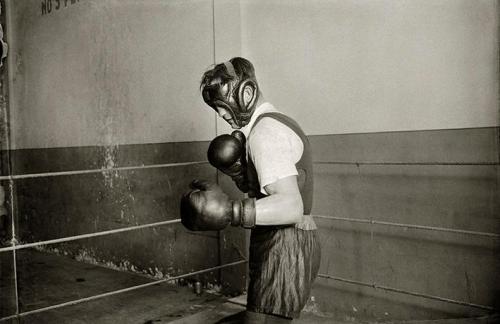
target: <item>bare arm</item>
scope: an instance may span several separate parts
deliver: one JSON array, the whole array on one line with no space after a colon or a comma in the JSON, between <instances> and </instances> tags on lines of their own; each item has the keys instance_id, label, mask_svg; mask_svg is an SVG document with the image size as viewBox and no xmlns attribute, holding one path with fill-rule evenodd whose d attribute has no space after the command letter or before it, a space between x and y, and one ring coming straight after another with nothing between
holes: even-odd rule
<instances>
[{"instance_id":1,"label":"bare arm","mask_svg":"<svg viewBox=\"0 0 500 324\"><path fill-rule=\"evenodd\" d=\"M298 223L302 221L303 215L303 204L301 195L298 186L296 176L291 176L280 179L275 182L264 187L269 196L258 200L256 203L256 225L281 225Z\"/></svg>"}]
</instances>

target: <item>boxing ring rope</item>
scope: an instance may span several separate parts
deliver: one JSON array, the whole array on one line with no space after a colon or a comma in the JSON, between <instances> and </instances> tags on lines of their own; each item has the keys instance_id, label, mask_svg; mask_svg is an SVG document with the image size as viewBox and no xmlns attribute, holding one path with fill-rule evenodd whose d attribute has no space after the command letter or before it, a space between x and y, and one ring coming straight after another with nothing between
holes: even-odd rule
<instances>
[{"instance_id":1,"label":"boxing ring rope","mask_svg":"<svg viewBox=\"0 0 500 324\"><path fill-rule=\"evenodd\" d=\"M81 170L67 171L53 172L39 173L16 175L0 176L0 180L9 180L28 179L32 178L53 177L58 176L79 175L86 174L101 173L132 170L160 168L182 166L188 166L192 165L205 164L209 161L196 161L194 162L181 162L177 163L155 164L138 166L120 167L109 168L95 169Z\"/></svg>"},{"instance_id":2,"label":"boxing ring rope","mask_svg":"<svg viewBox=\"0 0 500 324\"><path fill-rule=\"evenodd\" d=\"M340 161L314 161L313 164L324 165L354 165L358 166L363 165L397 165L420 166L496 166L500 165L500 162L386 162L364 161L360 162Z\"/></svg>"},{"instance_id":3,"label":"boxing ring rope","mask_svg":"<svg viewBox=\"0 0 500 324\"><path fill-rule=\"evenodd\" d=\"M373 225L391 226L403 228L410 228L420 230L445 232L464 235L481 236L496 239L500 239L500 234L456 229L431 226L409 224L389 222L372 220L373 219L362 219L338 217L333 216L315 215L312 217L334 221L338 221L356 223L370 224L372 236L373 234ZM370 283L319 273L318 277L342 282L360 286L364 286L387 291L429 299L465 306L481 309L489 311L495 311L494 307L457 300L434 295L426 294L408 290Z\"/></svg>"},{"instance_id":4,"label":"boxing ring rope","mask_svg":"<svg viewBox=\"0 0 500 324\"><path fill-rule=\"evenodd\" d=\"M318 277L329 279L361 286L364 286L387 291L409 295L419 297L436 300L444 302L450 303L482 309L490 311L496 310L493 307L461 301L442 297L438 296L420 293L412 291L395 288L376 284L374 283L372 284L355 280L338 277L319 273Z\"/></svg>"},{"instance_id":5,"label":"boxing ring rope","mask_svg":"<svg viewBox=\"0 0 500 324\"><path fill-rule=\"evenodd\" d=\"M12 251L17 250L45 245L54 244L96 237L112 234L153 227L177 223L181 222L180 218L172 220L158 222L122 228L91 233L72 236L49 240L30 243L22 244L17 245L17 242L10 247L0 248L0 252Z\"/></svg>"},{"instance_id":6,"label":"boxing ring rope","mask_svg":"<svg viewBox=\"0 0 500 324\"><path fill-rule=\"evenodd\" d=\"M0 248L0 252L12 251L44 245L54 244L77 240L90 238L112 234L141 229L177 223L181 221L179 219L165 221L152 223L104 231L78 235L55 239L23 244L14 244L9 247ZM421 225L380 221L364 219L345 218L341 217L318 215L313 215L313 217L338 221L369 224L374 225L380 225L407 228L411 228L421 230L447 232L459 234L479 236L483 236L497 239L500 238L500 234L465 230L447 228Z\"/></svg>"},{"instance_id":7,"label":"boxing ring rope","mask_svg":"<svg viewBox=\"0 0 500 324\"><path fill-rule=\"evenodd\" d=\"M431 226L400 223L382 221L378 221L369 219L364 219L348 218L332 216L316 215L312 215L313 217L318 218L340 221L358 223L362 223L374 225L380 225L398 227L415 229L431 231L436 231L467 235L482 236L498 239L500 238L500 234L494 233L474 231L457 229L448 228Z\"/></svg>"},{"instance_id":8,"label":"boxing ring rope","mask_svg":"<svg viewBox=\"0 0 500 324\"><path fill-rule=\"evenodd\" d=\"M160 168L180 166L185 166L201 164L205 164L209 161L196 161L194 162L182 162L176 163L156 164L136 166L119 167L96 169L80 170L66 171L52 172L38 173L14 175L0 176L0 180L11 180L49 177L75 175L98 173L133 170L144 169ZM360 162L328 161L314 161L313 164L324 165L354 165L358 166L363 165L419 165L424 166L428 165L430 166L434 165L451 166L455 165L466 166L489 166L500 165L498 162L367 162L369 161Z\"/></svg>"}]
</instances>

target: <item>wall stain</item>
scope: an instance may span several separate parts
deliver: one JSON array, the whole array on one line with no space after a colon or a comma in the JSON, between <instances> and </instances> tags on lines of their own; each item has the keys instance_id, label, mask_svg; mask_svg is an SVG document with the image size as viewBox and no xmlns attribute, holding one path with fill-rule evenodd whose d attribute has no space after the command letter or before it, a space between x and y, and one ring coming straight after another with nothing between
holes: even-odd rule
<instances>
[{"instance_id":1,"label":"wall stain","mask_svg":"<svg viewBox=\"0 0 500 324\"><path fill-rule=\"evenodd\" d=\"M38 246L34 248L41 252L70 257L75 260L81 262L107 268L114 270L126 272L130 272L135 274L153 279L160 280L172 278L173 276L168 274L165 270L156 266L155 268L150 267L146 269L141 270L140 267L135 265L128 260L123 259L118 262L115 262L101 259L96 256L96 251L91 248L84 248L80 249L75 253L64 248L57 248L46 246ZM173 285L178 283L178 279L167 281L167 282Z\"/></svg>"},{"instance_id":2,"label":"wall stain","mask_svg":"<svg viewBox=\"0 0 500 324\"><path fill-rule=\"evenodd\" d=\"M111 170L116 166L115 160L118 150L118 146L106 146L104 149L104 159L102 167L104 170L102 173L104 180L104 184L106 188L112 189L114 185L113 179L119 177L119 172Z\"/></svg>"}]
</instances>

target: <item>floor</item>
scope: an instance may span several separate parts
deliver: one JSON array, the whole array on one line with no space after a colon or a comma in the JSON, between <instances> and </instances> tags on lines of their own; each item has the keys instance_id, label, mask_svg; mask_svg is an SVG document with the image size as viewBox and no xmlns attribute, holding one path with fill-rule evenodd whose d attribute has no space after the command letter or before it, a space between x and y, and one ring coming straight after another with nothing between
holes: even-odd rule
<instances>
[{"instance_id":1,"label":"floor","mask_svg":"<svg viewBox=\"0 0 500 324\"><path fill-rule=\"evenodd\" d=\"M18 319L7 320L0 323L30 323L42 324L46 323L75 324L85 323L102 324L157 324L161 323L182 324L209 324L244 310L244 296L230 299L217 293L205 291L197 296L190 286L181 286L165 283L95 300L44 312L23 316ZM17 274L20 312L25 312L94 295L149 282L152 280L142 276L84 263L59 256L31 250L18 251ZM0 318L10 315L16 310L12 271L11 253L0 253ZM346 321L323 316L313 311L307 311L302 314L300 319L294 321L295 324L348 324L368 322L357 322L353 319ZM483 318L481 319L464 319L437 321L423 321L403 322L407 324L492 324L500 323L499 318Z\"/></svg>"},{"instance_id":2,"label":"floor","mask_svg":"<svg viewBox=\"0 0 500 324\"><path fill-rule=\"evenodd\" d=\"M196 295L191 287L165 283L91 301L34 314L23 316L18 319L8 320L0 323L58 323L129 324L184 323L200 323L207 324L215 322L225 317L244 310L244 306L240 305L241 300L228 301L228 298L217 293L204 291L201 295ZM17 252L17 274L20 312L25 312L90 296L149 282L151 279L141 276L72 260L68 258L32 250L22 250ZM8 253L0 253L0 317L5 317L15 313L14 279L12 273L12 255ZM302 321L299 323L333 323L310 315L310 321Z\"/></svg>"},{"instance_id":3,"label":"floor","mask_svg":"<svg viewBox=\"0 0 500 324\"><path fill-rule=\"evenodd\" d=\"M75 305L21 317L19 323L93 323L99 324L118 323L164 323L208 309L212 309L224 302L226 298L218 294L203 292L200 296L196 295L191 287L165 283ZM146 277L75 261L67 258L31 250L22 250L17 254L18 263L17 267L20 311L25 312L86 297L153 281ZM11 315L15 310L15 300L12 271L8 271L11 266L11 253L0 253L0 265L2 269L0 279L0 317ZM5 323L17 323L15 319Z\"/></svg>"}]
</instances>

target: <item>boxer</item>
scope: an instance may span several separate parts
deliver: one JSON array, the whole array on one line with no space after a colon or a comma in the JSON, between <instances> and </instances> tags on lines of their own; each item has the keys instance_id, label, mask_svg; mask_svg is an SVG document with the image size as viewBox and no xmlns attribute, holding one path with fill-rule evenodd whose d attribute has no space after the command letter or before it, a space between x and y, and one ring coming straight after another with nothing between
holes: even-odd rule
<instances>
[{"instance_id":1,"label":"boxer","mask_svg":"<svg viewBox=\"0 0 500 324\"><path fill-rule=\"evenodd\" d=\"M273 323L290 322L299 315L309 297L312 284L318 272L320 261L320 248L316 225L310 214L313 200L313 165L310 145L306 136L298 124L291 118L278 111L273 105L263 100L252 63L242 57L236 57L226 62L218 64L204 73L200 86L203 99L207 105L216 111L235 131L231 134L220 135L210 143L207 155L211 164L232 178L239 189L249 197L239 200L231 200L218 185L204 180L195 179L181 200L181 221L187 229L196 231L221 230L228 226L240 226L251 230L249 258L249 281L247 307L242 319L235 318L233 323Z\"/></svg>"}]
</instances>

